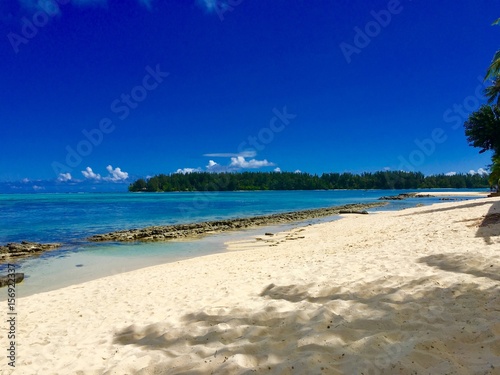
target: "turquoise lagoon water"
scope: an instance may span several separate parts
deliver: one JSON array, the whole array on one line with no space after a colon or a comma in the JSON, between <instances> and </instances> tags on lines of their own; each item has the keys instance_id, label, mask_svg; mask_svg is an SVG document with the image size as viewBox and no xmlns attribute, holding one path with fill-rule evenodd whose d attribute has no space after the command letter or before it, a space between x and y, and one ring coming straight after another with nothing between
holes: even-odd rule
<instances>
[{"instance_id":1,"label":"turquoise lagoon water","mask_svg":"<svg viewBox=\"0 0 500 375\"><path fill-rule=\"evenodd\" d=\"M270 214L274 213L355 203L374 202L382 195L394 195L409 191L397 190L388 191L374 190L338 190L334 191L288 191L149 193L80 193L58 194L0 194L0 244L25 240L40 242L61 242L65 245L60 249L46 253L38 257L16 263L17 271L26 273L26 280L18 286L20 296L46 291L105 276L162 263L224 251L224 242L247 236L258 235L270 230L261 228L234 233L226 233L191 241L176 241L161 243L136 243L128 244L106 243L89 243L84 239L91 235L115 230L136 228L153 225L164 225ZM401 209L413 206L418 203L429 204L439 202L439 198L420 198L401 201L391 201L387 207L373 210ZM0 273L4 273L6 265L0 265ZM274 232L285 227L273 227ZM0 293L0 300L4 300L4 293ZM443 189L435 191L457 191Z\"/></svg>"}]
</instances>

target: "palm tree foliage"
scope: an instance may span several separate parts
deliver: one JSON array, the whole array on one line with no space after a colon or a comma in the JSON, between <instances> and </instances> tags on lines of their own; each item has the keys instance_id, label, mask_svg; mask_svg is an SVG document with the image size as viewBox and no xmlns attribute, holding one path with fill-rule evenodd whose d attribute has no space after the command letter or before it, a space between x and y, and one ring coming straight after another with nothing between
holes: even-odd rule
<instances>
[{"instance_id":1,"label":"palm tree foliage","mask_svg":"<svg viewBox=\"0 0 500 375\"><path fill-rule=\"evenodd\" d=\"M493 150L492 164L490 167L491 172L489 181L492 186L498 182L500 171L500 106L500 50L495 53L491 63L488 68L484 81L491 80L491 85L485 89L485 94L491 106L484 105L477 111L472 113L464 124L466 137L471 146L481 148L480 153L490 150ZM500 18L493 22L493 25L500 25Z\"/></svg>"},{"instance_id":2,"label":"palm tree foliage","mask_svg":"<svg viewBox=\"0 0 500 375\"><path fill-rule=\"evenodd\" d=\"M466 136L470 146L481 148L480 153L491 150L496 154L500 155L500 107L496 106L482 105L478 111L472 113L464 124Z\"/></svg>"},{"instance_id":3,"label":"palm tree foliage","mask_svg":"<svg viewBox=\"0 0 500 375\"><path fill-rule=\"evenodd\" d=\"M487 97L490 104L496 102L496 105L500 104L500 50L495 53L495 54L491 63L486 73L485 80L492 79L492 85L484 90ZM493 25L500 25L500 18L493 23Z\"/></svg>"}]
</instances>

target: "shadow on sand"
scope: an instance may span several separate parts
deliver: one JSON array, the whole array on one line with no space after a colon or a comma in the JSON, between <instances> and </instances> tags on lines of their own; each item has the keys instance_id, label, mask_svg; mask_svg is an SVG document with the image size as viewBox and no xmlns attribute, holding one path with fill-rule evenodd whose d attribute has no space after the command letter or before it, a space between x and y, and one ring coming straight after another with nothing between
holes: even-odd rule
<instances>
[{"instance_id":1,"label":"shadow on sand","mask_svg":"<svg viewBox=\"0 0 500 375\"><path fill-rule=\"evenodd\" d=\"M485 201L481 202L477 202L469 203L457 204L451 207L441 207L437 206L436 208L432 208L427 210L421 210L417 212L415 212L404 214L399 215L401 216L409 216L439 212L443 212L450 211L458 209L469 208L487 205L491 205L491 202Z\"/></svg>"},{"instance_id":2,"label":"shadow on sand","mask_svg":"<svg viewBox=\"0 0 500 375\"><path fill-rule=\"evenodd\" d=\"M142 373L201 374L209 373L228 374L270 373L275 374L403 374L428 373L427 366L434 366L439 373L493 373L500 369L500 338L491 332L491 325L500 323L500 290L498 286L483 289L475 282L454 284L446 288L440 287L436 278L422 278L410 281L397 277L358 283L343 288L337 287L318 289L311 285L268 285L256 299L259 311L244 308L210 307L185 315L181 326L173 326L160 322L140 327L133 325L115 334L114 344L137 346L147 351L155 351L163 359L152 362ZM437 255L420 259L422 263L448 271L499 280L499 263L488 269L475 268L475 264L482 264L484 260L464 259L459 256ZM486 353L496 353L496 357Z\"/></svg>"},{"instance_id":3,"label":"shadow on sand","mask_svg":"<svg viewBox=\"0 0 500 375\"><path fill-rule=\"evenodd\" d=\"M463 221L469 223L468 226L473 227L477 227L476 237L482 237L486 243L490 245L500 242L500 241L495 241L494 237L500 237L500 201L497 200L492 202L484 202L491 205L486 215L478 218L473 218Z\"/></svg>"},{"instance_id":4,"label":"shadow on sand","mask_svg":"<svg viewBox=\"0 0 500 375\"><path fill-rule=\"evenodd\" d=\"M477 227L476 237L483 238L486 243L491 245L500 242L491 237L500 237L500 200L493 200L491 201L487 201L477 202L458 204L451 207L438 207L426 210L421 210L417 212L402 214L399 216L409 216L432 213L450 211L458 209L470 208L488 205L490 207L487 214L484 216L476 218L472 218L464 221L456 221L459 222L467 222L469 227Z\"/></svg>"},{"instance_id":5,"label":"shadow on sand","mask_svg":"<svg viewBox=\"0 0 500 375\"><path fill-rule=\"evenodd\" d=\"M439 254L427 256L420 259L420 262L439 269L450 272L467 274L475 276L488 278L494 281L500 281L500 264L498 258L489 258L457 253L458 254Z\"/></svg>"}]
</instances>

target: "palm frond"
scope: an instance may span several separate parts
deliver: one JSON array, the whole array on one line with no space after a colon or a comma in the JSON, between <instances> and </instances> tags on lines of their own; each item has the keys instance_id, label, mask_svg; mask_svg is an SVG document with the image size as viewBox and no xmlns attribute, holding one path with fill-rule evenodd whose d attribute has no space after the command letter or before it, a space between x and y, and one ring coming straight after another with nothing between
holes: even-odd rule
<instances>
[{"instance_id":1,"label":"palm frond","mask_svg":"<svg viewBox=\"0 0 500 375\"><path fill-rule=\"evenodd\" d=\"M495 53L495 54L491 63L487 71L485 78L485 80L489 79L494 78L500 75L500 50Z\"/></svg>"},{"instance_id":2,"label":"palm frond","mask_svg":"<svg viewBox=\"0 0 500 375\"><path fill-rule=\"evenodd\" d=\"M484 91L489 103L491 104L496 101L497 105L500 105L500 78L496 78L491 86L487 87Z\"/></svg>"}]
</instances>

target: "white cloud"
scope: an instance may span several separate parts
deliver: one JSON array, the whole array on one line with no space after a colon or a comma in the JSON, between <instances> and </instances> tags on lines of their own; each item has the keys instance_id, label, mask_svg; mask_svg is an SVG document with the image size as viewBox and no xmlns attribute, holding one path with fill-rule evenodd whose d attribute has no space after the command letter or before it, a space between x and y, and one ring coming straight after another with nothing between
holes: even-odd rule
<instances>
[{"instance_id":1,"label":"white cloud","mask_svg":"<svg viewBox=\"0 0 500 375\"><path fill-rule=\"evenodd\" d=\"M87 166L86 170L82 171L81 172L86 179L101 180L101 178L100 174L97 174L93 172L92 168L88 167Z\"/></svg>"},{"instance_id":2,"label":"white cloud","mask_svg":"<svg viewBox=\"0 0 500 375\"><path fill-rule=\"evenodd\" d=\"M280 168L278 167L274 169L274 172L282 172Z\"/></svg>"},{"instance_id":3,"label":"white cloud","mask_svg":"<svg viewBox=\"0 0 500 375\"><path fill-rule=\"evenodd\" d=\"M257 153L253 150L249 150L247 151L243 151L239 153L211 153L205 154L202 156L211 157L240 157L240 156L245 158L250 157L255 157Z\"/></svg>"},{"instance_id":4,"label":"white cloud","mask_svg":"<svg viewBox=\"0 0 500 375\"><path fill-rule=\"evenodd\" d=\"M45 190L45 187L36 185L33 185L32 187L35 191L44 190Z\"/></svg>"},{"instance_id":5,"label":"white cloud","mask_svg":"<svg viewBox=\"0 0 500 375\"><path fill-rule=\"evenodd\" d=\"M237 157L232 157L231 160L229 167L238 168L245 168L252 169L270 166L274 166L275 164L266 160L267 159L261 160L252 159L248 161L244 158L245 157L239 156Z\"/></svg>"},{"instance_id":6,"label":"white cloud","mask_svg":"<svg viewBox=\"0 0 500 375\"><path fill-rule=\"evenodd\" d=\"M214 173L229 172L233 172L242 169L254 169L271 166L275 166L275 164L266 160L258 160L254 159L248 160L242 155L249 155L254 156L256 155L255 151L245 151L241 153L218 153L206 154L203 156L224 157L230 157L230 164L226 165L222 165L210 159L208 163L205 167L205 169L199 168L187 168L177 169L176 173L180 173L182 174L205 171Z\"/></svg>"},{"instance_id":7,"label":"white cloud","mask_svg":"<svg viewBox=\"0 0 500 375\"><path fill-rule=\"evenodd\" d=\"M384 171L388 171L392 169L389 167L384 167L383 169Z\"/></svg>"},{"instance_id":8,"label":"white cloud","mask_svg":"<svg viewBox=\"0 0 500 375\"><path fill-rule=\"evenodd\" d=\"M21 180L22 182L23 183L27 183L31 181L27 178L25 178Z\"/></svg>"},{"instance_id":9,"label":"white cloud","mask_svg":"<svg viewBox=\"0 0 500 375\"><path fill-rule=\"evenodd\" d=\"M212 160L209 160L209 162L207 166L206 165L206 170L209 172L222 172L227 171L227 167L221 165Z\"/></svg>"},{"instance_id":10,"label":"white cloud","mask_svg":"<svg viewBox=\"0 0 500 375\"><path fill-rule=\"evenodd\" d=\"M57 181L64 182L68 181L72 179L72 177L70 173L60 173L57 179Z\"/></svg>"},{"instance_id":11,"label":"white cloud","mask_svg":"<svg viewBox=\"0 0 500 375\"><path fill-rule=\"evenodd\" d=\"M187 174L197 172L201 172L201 168L184 168L182 169L176 169L178 170L174 173L181 174Z\"/></svg>"},{"instance_id":12,"label":"white cloud","mask_svg":"<svg viewBox=\"0 0 500 375\"><path fill-rule=\"evenodd\" d=\"M484 175L488 175L489 173L488 171L482 168L479 168L477 172L479 174Z\"/></svg>"},{"instance_id":13,"label":"white cloud","mask_svg":"<svg viewBox=\"0 0 500 375\"><path fill-rule=\"evenodd\" d=\"M114 168L110 164L105 168L109 172L109 176L103 177L99 174L94 172L91 167L87 167L84 171L80 171L86 179L98 181L107 181L118 182L128 180L129 176L128 172L123 172L120 167ZM60 173L58 180L68 177L71 179L71 175L69 173L65 174Z\"/></svg>"},{"instance_id":14,"label":"white cloud","mask_svg":"<svg viewBox=\"0 0 500 375\"><path fill-rule=\"evenodd\" d=\"M473 175L477 174L481 175L485 175L489 174L489 172L482 168L479 168L476 172L475 170L471 170L470 169L469 174Z\"/></svg>"},{"instance_id":15,"label":"white cloud","mask_svg":"<svg viewBox=\"0 0 500 375\"><path fill-rule=\"evenodd\" d=\"M123 171L118 167L114 169L110 164L106 168L110 174L111 175L103 179L116 182L117 181L122 181L128 179L129 175L128 173Z\"/></svg>"},{"instance_id":16,"label":"white cloud","mask_svg":"<svg viewBox=\"0 0 500 375\"><path fill-rule=\"evenodd\" d=\"M453 176L457 174L457 172L453 171L451 171L444 174L447 176Z\"/></svg>"},{"instance_id":17,"label":"white cloud","mask_svg":"<svg viewBox=\"0 0 500 375\"><path fill-rule=\"evenodd\" d=\"M298 169L293 172L298 174L303 172L302 171Z\"/></svg>"}]
</instances>

